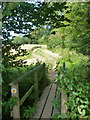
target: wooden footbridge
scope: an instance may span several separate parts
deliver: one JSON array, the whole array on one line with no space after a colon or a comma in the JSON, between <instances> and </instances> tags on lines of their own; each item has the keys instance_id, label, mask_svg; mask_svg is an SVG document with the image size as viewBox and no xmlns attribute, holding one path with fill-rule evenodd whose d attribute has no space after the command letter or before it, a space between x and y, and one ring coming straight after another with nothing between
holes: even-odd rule
<instances>
[{"instance_id":1,"label":"wooden footbridge","mask_svg":"<svg viewBox=\"0 0 90 120\"><path fill-rule=\"evenodd\" d=\"M45 83L45 63L44 63L42 64L36 68L32 70L16 80L11 83L10 82L11 90L13 89L14 91L10 94L12 94L12 97L18 97L19 99L19 88L18 84L24 80L24 78L34 72L34 85L32 86L31 87L27 92L22 98L21 100L17 100L17 106L16 104L13 108L13 111L11 113L12 117L15 118L20 118L20 107L24 102L29 95L30 95L33 90L34 90L35 94L35 101L37 104L36 109L36 113L32 116L33 117L29 119L32 120L36 118L38 118L38 120L41 120L43 118L49 118L49 120L51 116L56 114L57 110L58 111L52 103L52 101L55 97L57 93L57 86L58 85L54 84L54 80L56 76L56 74L54 70L50 71L49 75L51 82L51 84L44 89L43 93L39 99L39 96L37 92L38 90L38 84L39 82L38 77L38 73L39 69L42 69L44 74L43 73L44 77L44 85ZM66 100L66 95L65 97L63 93L62 96L62 102L63 100L61 108L62 110L61 112L65 113L67 107L64 104L64 103ZM16 93L15 91L16 89Z\"/></svg>"},{"instance_id":2,"label":"wooden footbridge","mask_svg":"<svg viewBox=\"0 0 90 120\"><path fill-rule=\"evenodd\" d=\"M39 118L39 120L41 120L43 118L50 118L50 116L54 115L57 111L55 107L55 106L52 105L52 100L54 100L57 89L57 85L55 84L54 83L54 79L56 76L56 75L55 71L51 70L53 71L50 71L49 76L51 83L50 85L45 88L43 93L40 98L37 104L36 111L36 112L32 118Z\"/></svg>"}]
</instances>

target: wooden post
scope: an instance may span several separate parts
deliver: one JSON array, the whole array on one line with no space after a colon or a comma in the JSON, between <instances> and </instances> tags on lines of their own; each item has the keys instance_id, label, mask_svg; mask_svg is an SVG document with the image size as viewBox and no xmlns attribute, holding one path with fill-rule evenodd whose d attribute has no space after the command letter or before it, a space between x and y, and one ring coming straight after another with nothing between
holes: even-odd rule
<instances>
[{"instance_id":1,"label":"wooden post","mask_svg":"<svg viewBox=\"0 0 90 120\"><path fill-rule=\"evenodd\" d=\"M13 110L12 112L13 116L14 119L18 118L18 120L20 120L20 107L19 100L17 100L17 105L14 105ZM14 85L13 83L11 86L11 92L12 98L14 96L18 98L19 98L19 91L18 84ZM16 93L15 91L16 89Z\"/></svg>"},{"instance_id":2,"label":"wooden post","mask_svg":"<svg viewBox=\"0 0 90 120\"><path fill-rule=\"evenodd\" d=\"M67 105L64 104L67 102L67 95L65 95L65 91L66 90L62 89L61 98L61 114L62 114L66 113L67 109ZM65 63L63 63L63 68L65 71Z\"/></svg>"},{"instance_id":3,"label":"wooden post","mask_svg":"<svg viewBox=\"0 0 90 120\"><path fill-rule=\"evenodd\" d=\"M46 85L46 80L45 77L46 79L45 68L45 62L43 65L43 76L44 88Z\"/></svg>"},{"instance_id":4,"label":"wooden post","mask_svg":"<svg viewBox=\"0 0 90 120\"><path fill-rule=\"evenodd\" d=\"M39 97L38 94L38 71L35 71L34 78L34 86L35 98L35 102L37 102Z\"/></svg>"}]
</instances>

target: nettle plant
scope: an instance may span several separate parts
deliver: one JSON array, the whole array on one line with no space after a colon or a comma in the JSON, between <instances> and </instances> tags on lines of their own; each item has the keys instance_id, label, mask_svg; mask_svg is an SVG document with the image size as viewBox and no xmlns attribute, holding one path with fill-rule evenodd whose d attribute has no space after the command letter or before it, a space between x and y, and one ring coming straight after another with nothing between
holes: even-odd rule
<instances>
[{"instance_id":1,"label":"nettle plant","mask_svg":"<svg viewBox=\"0 0 90 120\"><path fill-rule=\"evenodd\" d=\"M63 56L57 64L56 69L58 75L57 76L55 81L58 85L58 92L62 93L62 87L65 91L66 96L67 94L67 103L64 104L67 104L67 110L66 114L67 118L72 118L70 119L77 118L88 118L89 112L90 114L89 105L90 105L89 102L89 90L90 86L88 74L89 70L88 69L88 63L87 58L85 58L82 56L75 54L67 54L67 57ZM66 69L64 70L63 71L62 66L63 60L66 64ZM57 118L61 118L65 117L65 114L62 114L61 116L60 112L57 117ZM57 98L61 99L60 97ZM59 105L60 107L60 102Z\"/></svg>"}]
</instances>

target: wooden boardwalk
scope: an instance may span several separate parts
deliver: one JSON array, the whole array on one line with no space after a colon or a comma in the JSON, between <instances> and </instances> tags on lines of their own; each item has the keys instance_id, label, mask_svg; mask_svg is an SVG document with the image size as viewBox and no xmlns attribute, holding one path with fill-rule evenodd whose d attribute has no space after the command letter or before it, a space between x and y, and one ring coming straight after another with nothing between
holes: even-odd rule
<instances>
[{"instance_id":1,"label":"wooden boardwalk","mask_svg":"<svg viewBox=\"0 0 90 120\"><path fill-rule=\"evenodd\" d=\"M34 73L34 83L21 99L22 100L18 99L16 103L17 103L17 104L13 106L13 110L11 112L11 117L16 118L14 119L19 118L20 120L20 107L31 93L33 89L35 93L35 101L37 104L36 108L36 112L31 119L34 120L36 117L39 120L44 119L42 118L46 118L50 119L52 115L53 117L55 113L56 115L56 111L57 112L59 111L54 107L56 106L53 106L52 102L54 99L54 97L57 101L59 99L56 97L58 93L57 90L58 89L56 84L54 84L54 81L56 77L56 72L53 70L49 71L49 78L51 82L51 84L47 87L45 88L43 93L40 98L38 102L38 98L39 96L37 92L38 90L38 82L39 84L38 73L39 69L42 69L43 71L43 75L44 77L43 82L45 82L45 63L42 64L30 71L25 74L16 80L15 80L9 84L11 86L11 90L14 89L14 91L17 91L15 92L11 92L12 97L18 97L19 99L19 86L20 82L22 82L26 76L28 76L32 73ZM67 105L63 104L66 102L67 102L67 95L65 95L65 92L62 88L61 99L61 114L65 113L67 110ZM63 67L65 70L65 63L63 63ZM60 108L59 106L58 110Z\"/></svg>"},{"instance_id":2,"label":"wooden boardwalk","mask_svg":"<svg viewBox=\"0 0 90 120\"><path fill-rule=\"evenodd\" d=\"M56 77L55 71L51 71L49 76L51 81L51 84L47 87L44 89L44 91L39 100L36 107L36 112L32 118L33 119L38 118L36 119L40 120L44 118L50 118L50 116L54 115L57 111L55 107L54 105L53 107L52 100L54 100L57 88L57 86L58 85L54 84L55 75Z\"/></svg>"}]
</instances>

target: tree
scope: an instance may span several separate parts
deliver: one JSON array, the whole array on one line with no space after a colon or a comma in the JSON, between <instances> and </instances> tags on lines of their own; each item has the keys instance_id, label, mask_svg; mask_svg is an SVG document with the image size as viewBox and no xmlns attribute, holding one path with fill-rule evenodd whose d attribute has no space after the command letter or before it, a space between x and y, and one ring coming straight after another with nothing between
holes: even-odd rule
<instances>
[{"instance_id":1,"label":"tree","mask_svg":"<svg viewBox=\"0 0 90 120\"><path fill-rule=\"evenodd\" d=\"M6 69L7 68L13 66L22 66L23 62L22 60L16 61L12 61L15 60L16 57L22 55L22 56L26 54L26 51L25 50L21 50L20 47L20 45L14 45L10 40L9 42L10 32L11 31L15 28L11 26L13 26L13 24L14 23L10 24L10 18L12 22L13 22L12 18L14 18L11 16L14 16L14 12L19 4L20 3L11 3L5 2L7 3L2 3L2 14L3 12L2 17L2 31L3 35L2 48L2 63ZM17 54L11 55L10 51L11 49L15 49L17 52Z\"/></svg>"},{"instance_id":2,"label":"tree","mask_svg":"<svg viewBox=\"0 0 90 120\"><path fill-rule=\"evenodd\" d=\"M42 2L44 3L40 4L36 7L37 13L37 18L39 15L39 19L37 21L35 18L35 22L36 22L40 25L49 25L50 27L50 29L57 28L61 27L62 26L66 26L62 23L60 22L63 21L69 21L69 19L65 18L63 14L62 13L64 10L65 9L68 7L64 5L66 5L66 2L62 2L64 3L60 2L59 3L55 2L48 3Z\"/></svg>"},{"instance_id":3,"label":"tree","mask_svg":"<svg viewBox=\"0 0 90 120\"><path fill-rule=\"evenodd\" d=\"M9 65L10 54L9 54L11 49L14 48L12 49L20 50L19 46L14 45L10 40L10 31L15 31L13 32L20 34L18 33L29 34L33 28L33 26L36 27L41 27L43 25L48 25L50 28L51 29L54 27L58 28L56 27L64 26L64 24L60 21L66 20L62 14L58 14L58 11L63 11L64 7L66 10L65 4L67 3L51 3L53 4L42 2L44 3L37 3L35 4L22 2L18 3L7 2L3 2L2 5L2 14L3 12L2 21L2 27L3 39L6 41L3 41L3 46L2 50L3 55L2 56L4 57L3 59L3 64L5 63L5 64ZM13 56L14 58L15 60L15 56ZM5 58L5 55L7 57ZM31 37L33 36L32 34ZM7 63L6 61L7 59ZM38 36L38 33L37 34ZM13 59L12 60L13 62Z\"/></svg>"},{"instance_id":4,"label":"tree","mask_svg":"<svg viewBox=\"0 0 90 120\"><path fill-rule=\"evenodd\" d=\"M66 17L71 20L70 26L66 27L66 31L65 32L67 31L67 37L71 45L70 44L71 48L77 49L75 50L78 52L82 52L84 54L89 54L88 47L89 49L89 43L88 45L89 41L89 35L90 37L89 30L89 21L88 23L89 15L89 7L87 2L82 3L84 2L80 3L67 3L68 7L68 11L67 9L66 12L65 17Z\"/></svg>"},{"instance_id":5,"label":"tree","mask_svg":"<svg viewBox=\"0 0 90 120\"><path fill-rule=\"evenodd\" d=\"M32 17L32 13L33 15L35 14L34 11L34 5L32 4L22 2L20 3L11 3L5 2L7 3L2 3L3 7L2 6L3 13L2 11L3 16L2 21L3 23L2 28L3 38L6 40L11 39L8 37L12 36L10 35L10 31L14 31L16 33L20 33L27 34L27 31L28 33L31 29L33 25L32 24L28 24L28 22L32 22L33 24Z\"/></svg>"},{"instance_id":6,"label":"tree","mask_svg":"<svg viewBox=\"0 0 90 120\"><path fill-rule=\"evenodd\" d=\"M89 28L89 8L88 3L84 2L85 3L81 2L83 3L68 3L65 5L69 7L64 11L64 16L71 21L69 22L71 23L69 23L65 21L62 22L68 26L64 27L61 27L56 30L59 37L58 38L55 34L54 36L56 37L54 38L58 40L58 45L59 43L61 48L63 45L64 49L66 47L70 49L68 50L77 50L75 51L80 52L84 54L89 54L89 35L90 37Z\"/></svg>"},{"instance_id":7,"label":"tree","mask_svg":"<svg viewBox=\"0 0 90 120\"><path fill-rule=\"evenodd\" d=\"M29 33L31 34L27 36L31 39L31 44L34 43L32 44L36 44L40 43L40 39L44 36L44 37L49 34L49 30L48 27L43 26L39 27L37 27L31 32Z\"/></svg>"},{"instance_id":8,"label":"tree","mask_svg":"<svg viewBox=\"0 0 90 120\"><path fill-rule=\"evenodd\" d=\"M66 17L66 20L62 14L58 14L57 10L58 11L62 11L67 8L65 5L67 3L53 3L53 4L42 2L44 3L35 3L37 4L23 2L19 3L14 3L6 2L8 3L3 3L3 8L2 6L3 12L3 16L2 21L3 23L2 28L3 38L6 40L8 40L10 35L10 31L15 31L13 32L20 34L18 33L28 34L33 28L33 26L40 27L42 26L40 25L45 25L47 24L52 27L51 28L55 27L57 28L61 26L64 26L64 24L59 21L68 20Z\"/></svg>"},{"instance_id":9,"label":"tree","mask_svg":"<svg viewBox=\"0 0 90 120\"><path fill-rule=\"evenodd\" d=\"M17 36L14 38L13 37L12 43L17 44L26 44L30 43L30 42L29 38L25 37L21 37Z\"/></svg>"}]
</instances>

